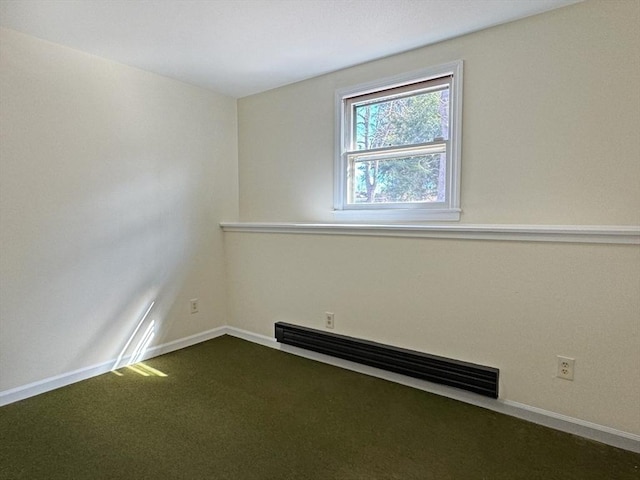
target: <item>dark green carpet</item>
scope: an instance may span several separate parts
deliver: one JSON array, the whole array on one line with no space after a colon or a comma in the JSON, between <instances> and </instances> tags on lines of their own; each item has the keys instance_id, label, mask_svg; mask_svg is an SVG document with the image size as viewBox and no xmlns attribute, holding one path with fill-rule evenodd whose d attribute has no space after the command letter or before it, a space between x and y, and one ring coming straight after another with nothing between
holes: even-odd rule
<instances>
[{"instance_id":1,"label":"dark green carpet","mask_svg":"<svg viewBox=\"0 0 640 480\"><path fill-rule=\"evenodd\" d=\"M142 376L128 369L121 370L122 376L110 373L0 408L0 478L5 479L346 479L510 479L547 479L640 479L640 455L576 437L473 406L298 357L230 337L223 337L144 362L169 376Z\"/></svg>"}]
</instances>

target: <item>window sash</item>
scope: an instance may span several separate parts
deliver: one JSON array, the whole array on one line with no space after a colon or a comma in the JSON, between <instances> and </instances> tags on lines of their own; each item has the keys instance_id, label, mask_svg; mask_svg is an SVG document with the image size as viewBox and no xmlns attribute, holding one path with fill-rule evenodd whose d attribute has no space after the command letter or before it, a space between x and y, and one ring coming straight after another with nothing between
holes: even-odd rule
<instances>
[{"instance_id":1,"label":"window sash","mask_svg":"<svg viewBox=\"0 0 640 480\"><path fill-rule=\"evenodd\" d=\"M445 201L386 202L358 203L354 200L356 175L355 171L359 163L370 161L392 161L412 156L421 156L433 154L447 154L447 141L439 141L407 147L390 147L368 150L358 150L345 153L347 169L347 195L346 204L349 208L362 209L389 208L423 208L426 206L436 206L440 208L448 202L449 189L445 187Z\"/></svg>"},{"instance_id":2,"label":"window sash","mask_svg":"<svg viewBox=\"0 0 640 480\"><path fill-rule=\"evenodd\" d=\"M451 93L452 75L448 75L440 77L422 81L370 93L344 98L344 140L343 151L350 152L356 150L357 126L356 108L362 106L368 106L403 98L408 98L424 94L448 89ZM451 102L449 102L449 132L451 129ZM410 144L402 144L397 146L412 145Z\"/></svg>"},{"instance_id":3,"label":"window sash","mask_svg":"<svg viewBox=\"0 0 640 480\"><path fill-rule=\"evenodd\" d=\"M429 154L436 153L446 153L448 141L442 140L435 140L437 141L426 143L387 147L365 150L351 150L344 153L349 161L356 159L356 161L361 161L380 160L395 156L400 157L404 156Z\"/></svg>"}]
</instances>

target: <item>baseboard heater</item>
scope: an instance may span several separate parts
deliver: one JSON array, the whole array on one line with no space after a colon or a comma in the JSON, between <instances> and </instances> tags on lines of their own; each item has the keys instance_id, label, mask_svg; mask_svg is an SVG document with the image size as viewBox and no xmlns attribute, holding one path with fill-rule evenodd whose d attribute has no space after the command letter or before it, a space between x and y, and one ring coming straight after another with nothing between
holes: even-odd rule
<instances>
[{"instance_id":1,"label":"baseboard heater","mask_svg":"<svg viewBox=\"0 0 640 480\"><path fill-rule=\"evenodd\" d=\"M400 348L360 339L281 322L276 322L275 327L275 337L278 342L359 363L412 377L462 389L493 398L498 398L498 389L499 369Z\"/></svg>"}]
</instances>

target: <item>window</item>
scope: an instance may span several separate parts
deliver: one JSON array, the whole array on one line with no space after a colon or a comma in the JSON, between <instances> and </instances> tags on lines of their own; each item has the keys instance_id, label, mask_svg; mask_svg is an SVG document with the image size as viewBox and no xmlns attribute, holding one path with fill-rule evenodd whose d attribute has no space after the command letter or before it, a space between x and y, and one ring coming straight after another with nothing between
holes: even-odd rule
<instances>
[{"instance_id":1,"label":"window","mask_svg":"<svg viewBox=\"0 0 640 480\"><path fill-rule=\"evenodd\" d=\"M462 81L462 61L452 63L338 91L336 95L337 115L334 212L337 218L348 220L459 220L460 214L459 194Z\"/></svg>"}]
</instances>

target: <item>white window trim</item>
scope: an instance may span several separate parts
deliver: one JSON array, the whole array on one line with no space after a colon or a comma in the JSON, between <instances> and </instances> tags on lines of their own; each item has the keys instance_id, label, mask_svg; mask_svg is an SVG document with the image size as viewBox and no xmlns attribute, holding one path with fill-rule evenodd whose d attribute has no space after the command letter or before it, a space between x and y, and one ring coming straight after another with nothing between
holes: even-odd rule
<instances>
[{"instance_id":1,"label":"white window trim","mask_svg":"<svg viewBox=\"0 0 640 480\"><path fill-rule=\"evenodd\" d=\"M374 220L386 222L401 221L459 221L461 212L460 203L460 172L461 156L463 60L448 63L398 75L337 90L335 96L335 146L334 169L334 219L344 221L369 221ZM449 146L450 150L449 173L447 180L448 203L443 207L442 203L434 204L409 205L405 208L388 208L378 205L366 208L346 204L347 181L346 176L346 160L344 154L345 142L343 125L345 121L344 99L406 84L447 76L453 76L450 92L451 117Z\"/></svg>"}]
</instances>

